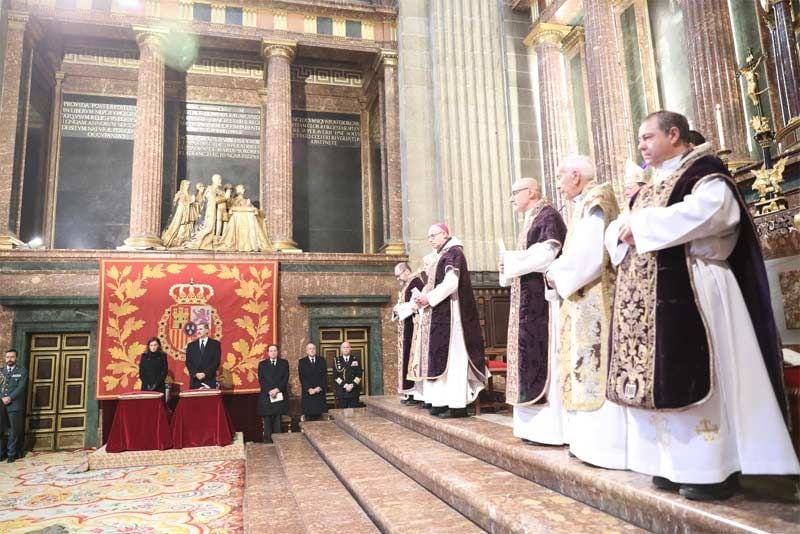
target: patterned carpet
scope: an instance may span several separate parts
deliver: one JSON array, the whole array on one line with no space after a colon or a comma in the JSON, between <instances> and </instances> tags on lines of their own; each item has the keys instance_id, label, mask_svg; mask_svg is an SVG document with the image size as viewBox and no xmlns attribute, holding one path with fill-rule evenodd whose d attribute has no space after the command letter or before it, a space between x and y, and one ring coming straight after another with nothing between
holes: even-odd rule
<instances>
[{"instance_id":1,"label":"patterned carpet","mask_svg":"<svg viewBox=\"0 0 800 534\"><path fill-rule=\"evenodd\" d=\"M13 464L0 463L0 533L133 533L137 534L186 533L234 533L242 531L242 512L244 473L244 461L212 462L188 465L166 465L85 471L88 451L30 454Z\"/></svg>"}]
</instances>

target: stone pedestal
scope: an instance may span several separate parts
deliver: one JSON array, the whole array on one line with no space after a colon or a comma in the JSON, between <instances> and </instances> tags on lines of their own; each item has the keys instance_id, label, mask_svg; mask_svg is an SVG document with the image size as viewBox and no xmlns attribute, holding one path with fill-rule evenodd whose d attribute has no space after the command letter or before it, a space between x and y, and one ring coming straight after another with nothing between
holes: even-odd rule
<instances>
[{"instance_id":1,"label":"stone pedestal","mask_svg":"<svg viewBox=\"0 0 800 534\"><path fill-rule=\"evenodd\" d=\"M730 162L735 165L750 161L746 138L748 130L745 121L742 102L737 80L737 67L728 0L692 0L681 2L683 12L690 69L690 78L694 100L696 129L717 147L731 149ZM721 146L716 115L716 105L720 106L725 145Z\"/></svg>"},{"instance_id":2,"label":"stone pedestal","mask_svg":"<svg viewBox=\"0 0 800 534\"><path fill-rule=\"evenodd\" d=\"M291 93L290 65L294 57L296 44L292 41L263 40L262 45L262 53L265 63L265 90L260 92L262 99L261 204L266 207L267 225L270 238L276 250L287 252L298 252L296 243L293 239L293 204L292 200L293 184L292 152Z\"/></svg>"},{"instance_id":3,"label":"stone pedestal","mask_svg":"<svg viewBox=\"0 0 800 534\"><path fill-rule=\"evenodd\" d=\"M386 127L385 131L386 175L387 191L386 191L388 222L385 228L385 244L381 251L387 254L400 255L405 254L405 247L403 239L402 216L402 191L400 157L399 110L397 70L397 53L393 50L381 50L381 57L384 78L383 109Z\"/></svg>"},{"instance_id":4,"label":"stone pedestal","mask_svg":"<svg viewBox=\"0 0 800 534\"><path fill-rule=\"evenodd\" d=\"M558 205L560 200L556 192L556 181L557 169L563 157L575 149L568 133L575 129L569 127L569 116L568 89L564 69L564 62L561 50L561 40L571 31L568 26L546 23L537 23L525 40L526 45L533 47L536 53L539 85L539 105L541 121L541 136L544 173L542 179L543 191Z\"/></svg>"},{"instance_id":5,"label":"stone pedestal","mask_svg":"<svg viewBox=\"0 0 800 534\"><path fill-rule=\"evenodd\" d=\"M590 106L594 155L598 182L611 182L617 194L621 196L623 181L625 160L632 155L635 136L628 126L629 122L625 118L627 114L624 95L625 88L621 69L622 61L617 39L612 0L596 0L585 3L585 41L587 77L589 91L587 96Z\"/></svg>"},{"instance_id":6,"label":"stone pedestal","mask_svg":"<svg viewBox=\"0 0 800 534\"><path fill-rule=\"evenodd\" d=\"M20 105L20 98L25 97L26 75L24 47L25 33L29 15L11 11L8 15L8 20L2 81L3 86L0 92L0 169L0 249L9 249L22 244L18 239L18 231L16 218L18 192L13 189L21 187L20 164L18 153L22 148L18 134L20 130L20 121L24 121L24 107Z\"/></svg>"},{"instance_id":7,"label":"stone pedestal","mask_svg":"<svg viewBox=\"0 0 800 534\"><path fill-rule=\"evenodd\" d=\"M165 100L165 68L162 53L164 31L150 28L134 28L140 53L137 87L137 100L134 136L131 193L131 206L129 235L122 249L146 249L163 248L160 236L160 227L162 196L164 112Z\"/></svg>"}]
</instances>

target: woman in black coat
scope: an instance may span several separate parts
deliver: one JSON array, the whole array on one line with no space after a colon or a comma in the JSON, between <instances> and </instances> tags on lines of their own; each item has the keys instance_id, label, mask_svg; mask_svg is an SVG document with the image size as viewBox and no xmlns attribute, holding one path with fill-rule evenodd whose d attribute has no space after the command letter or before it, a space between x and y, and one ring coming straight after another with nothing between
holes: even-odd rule
<instances>
[{"instance_id":1,"label":"woman in black coat","mask_svg":"<svg viewBox=\"0 0 800 534\"><path fill-rule=\"evenodd\" d=\"M141 381L141 391L148 391L165 392L165 382L168 370L168 366L166 354L162 351L162 347L158 337L153 337L148 340L148 351L142 354L139 363L139 374Z\"/></svg>"},{"instance_id":2,"label":"woman in black coat","mask_svg":"<svg viewBox=\"0 0 800 534\"><path fill-rule=\"evenodd\" d=\"M279 357L279 347L275 344L270 344L267 350L268 357L259 363L258 372L260 387L260 393L258 405L258 415L263 416L264 428L264 443L272 443L272 433L281 433L281 416L288 413L288 400L287 389L289 374L289 366L287 361Z\"/></svg>"}]
</instances>

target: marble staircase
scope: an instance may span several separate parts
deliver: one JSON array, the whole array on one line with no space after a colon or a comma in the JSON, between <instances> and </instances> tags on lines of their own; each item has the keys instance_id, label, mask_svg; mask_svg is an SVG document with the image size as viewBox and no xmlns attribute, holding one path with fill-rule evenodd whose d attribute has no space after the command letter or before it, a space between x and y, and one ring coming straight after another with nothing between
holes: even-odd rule
<instances>
[{"instance_id":1,"label":"marble staircase","mask_svg":"<svg viewBox=\"0 0 800 534\"><path fill-rule=\"evenodd\" d=\"M592 467L570 457L564 447L530 446L513 437L510 426L485 417L445 420L430 416L424 409L400 405L398 396L365 397L366 409L331 411L332 421L302 423L302 433L275 435L275 445L247 444L245 532L379 532L413 533L528 532L634 532L649 531L665 533L700 532L800 532L800 499L795 481L784 477L743 477L743 493L723 503L699 503L686 500L675 493L654 489L647 476Z\"/></svg>"}]
</instances>

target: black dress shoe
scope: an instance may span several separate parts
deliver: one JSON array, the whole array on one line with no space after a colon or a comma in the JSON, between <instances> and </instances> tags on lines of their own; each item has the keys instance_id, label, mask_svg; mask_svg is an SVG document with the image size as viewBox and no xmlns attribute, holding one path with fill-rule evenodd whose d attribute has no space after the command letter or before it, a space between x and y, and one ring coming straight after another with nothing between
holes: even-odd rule
<instances>
[{"instance_id":1,"label":"black dress shoe","mask_svg":"<svg viewBox=\"0 0 800 534\"><path fill-rule=\"evenodd\" d=\"M7 463L14 463L16 459L16 457L14 456L9 456L7 460Z\"/></svg>"},{"instance_id":2,"label":"black dress shoe","mask_svg":"<svg viewBox=\"0 0 800 534\"><path fill-rule=\"evenodd\" d=\"M702 501L723 500L731 498L739 488L739 471L728 477L724 482L713 484L681 484L679 494L684 497L691 500Z\"/></svg>"},{"instance_id":3,"label":"black dress shoe","mask_svg":"<svg viewBox=\"0 0 800 534\"><path fill-rule=\"evenodd\" d=\"M0 453L0 461L3 461L7 459L8 457L6 453L2 453L1 455Z\"/></svg>"},{"instance_id":4,"label":"black dress shoe","mask_svg":"<svg viewBox=\"0 0 800 534\"><path fill-rule=\"evenodd\" d=\"M468 416L466 408L460 408L458 409L448 409L443 412L438 414L438 417L443 418L463 418Z\"/></svg>"},{"instance_id":5,"label":"black dress shoe","mask_svg":"<svg viewBox=\"0 0 800 534\"><path fill-rule=\"evenodd\" d=\"M432 407L433 406L429 403L423 403L421 406L425 409L430 410Z\"/></svg>"},{"instance_id":6,"label":"black dress shoe","mask_svg":"<svg viewBox=\"0 0 800 534\"><path fill-rule=\"evenodd\" d=\"M656 476L652 476L652 482L655 487L659 489L674 491L678 491L680 489L681 485L677 483L673 482L668 479L664 477Z\"/></svg>"},{"instance_id":7,"label":"black dress shoe","mask_svg":"<svg viewBox=\"0 0 800 534\"><path fill-rule=\"evenodd\" d=\"M434 416L438 416L443 413L447 411L449 409L445 406L441 406L443 407L431 407L429 411L430 414Z\"/></svg>"}]
</instances>

